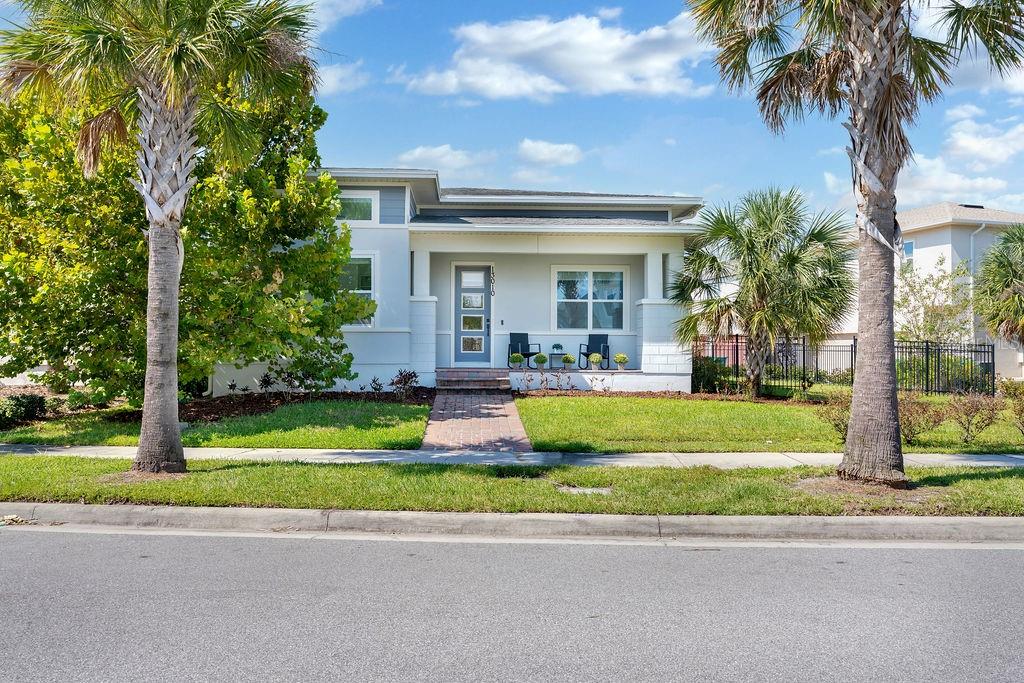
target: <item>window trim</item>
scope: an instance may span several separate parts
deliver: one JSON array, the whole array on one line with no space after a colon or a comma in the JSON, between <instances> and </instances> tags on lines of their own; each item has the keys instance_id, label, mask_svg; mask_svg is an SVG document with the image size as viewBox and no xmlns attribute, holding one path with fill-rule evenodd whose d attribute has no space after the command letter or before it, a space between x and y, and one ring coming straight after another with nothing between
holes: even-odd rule
<instances>
[{"instance_id":1,"label":"window trim","mask_svg":"<svg viewBox=\"0 0 1024 683\"><path fill-rule=\"evenodd\" d=\"M343 326L342 329L361 330L377 327L377 319L379 311L378 289L379 275L379 252L375 251L366 251L354 250L350 253L349 262L356 259L369 259L371 272L371 290L349 290L350 292L359 294L366 293L370 293L370 299L378 304L378 309L371 317L368 322L364 323L355 322Z\"/></svg>"},{"instance_id":2,"label":"window trim","mask_svg":"<svg viewBox=\"0 0 1024 683\"><path fill-rule=\"evenodd\" d=\"M630 270L628 265L600 264L595 265L587 264L557 264L551 266L550 291L551 295L550 322L550 331L554 333L621 333L631 331L630 324L630 308L628 304L630 300ZM579 302L586 301L587 305L587 328L559 328L557 319L558 293L557 281L559 271L588 272L588 298ZM599 302L608 300L593 300L593 272L621 272L623 277L623 297L621 301L623 306L623 319L621 328L593 328L593 305L595 301Z\"/></svg>"},{"instance_id":3,"label":"window trim","mask_svg":"<svg viewBox=\"0 0 1024 683\"><path fill-rule=\"evenodd\" d=\"M903 252L901 255L901 265L909 265L913 268L916 251L916 245L915 240L908 240L903 242ZM910 247L911 254L908 258L906 251L908 246Z\"/></svg>"},{"instance_id":4,"label":"window trim","mask_svg":"<svg viewBox=\"0 0 1024 683\"><path fill-rule=\"evenodd\" d=\"M341 199L343 204L346 198L355 199L371 199L371 220L358 220L344 219L337 217L336 221L340 224L346 224L350 227L371 227L380 225L380 190L347 189L341 188Z\"/></svg>"}]
</instances>

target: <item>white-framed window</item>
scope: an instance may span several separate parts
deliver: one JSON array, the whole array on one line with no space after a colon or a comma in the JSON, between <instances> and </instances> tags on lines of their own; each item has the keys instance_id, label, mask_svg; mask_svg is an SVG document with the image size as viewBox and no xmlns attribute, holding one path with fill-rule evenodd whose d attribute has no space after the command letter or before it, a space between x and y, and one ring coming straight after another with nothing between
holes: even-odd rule
<instances>
[{"instance_id":1,"label":"white-framed window","mask_svg":"<svg viewBox=\"0 0 1024 683\"><path fill-rule=\"evenodd\" d=\"M903 242L903 261L902 265L913 267L915 246L915 242L912 240Z\"/></svg>"},{"instance_id":2,"label":"white-framed window","mask_svg":"<svg viewBox=\"0 0 1024 683\"><path fill-rule=\"evenodd\" d=\"M376 261L375 254L360 252L353 252L351 257L342 274L341 287L360 297L372 301L376 301L375 286L377 277L375 271ZM373 316L369 318L355 323L356 326L373 326Z\"/></svg>"},{"instance_id":3,"label":"white-framed window","mask_svg":"<svg viewBox=\"0 0 1024 683\"><path fill-rule=\"evenodd\" d=\"M553 330L625 330L628 326L628 311L626 306L628 282L628 268L624 266L553 266L552 271L553 305L552 316Z\"/></svg>"},{"instance_id":4,"label":"white-framed window","mask_svg":"<svg viewBox=\"0 0 1024 683\"><path fill-rule=\"evenodd\" d=\"M380 197L380 190L366 190L342 189L341 194L342 207L338 217L339 221L347 224L351 227L355 227L379 225Z\"/></svg>"}]
</instances>

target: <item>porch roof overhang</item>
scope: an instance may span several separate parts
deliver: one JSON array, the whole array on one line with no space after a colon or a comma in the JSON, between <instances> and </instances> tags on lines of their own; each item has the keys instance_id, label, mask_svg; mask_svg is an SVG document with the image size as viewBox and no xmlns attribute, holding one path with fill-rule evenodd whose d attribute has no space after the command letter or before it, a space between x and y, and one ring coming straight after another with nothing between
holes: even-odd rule
<instances>
[{"instance_id":1,"label":"porch roof overhang","mask_svg":"<svg viewBox=\"0 0 1024 683\"><path fill-rule=\"evenodd\" d=\"M694 221L683 221L675 222L626 219L573 218L492 217L418 216L409 221L410 232L416 233L481 234L506 235L525 234L576 235L613 234L622 235L687 235L697 233L698 227Z\"/></svg>"}]
</instances>

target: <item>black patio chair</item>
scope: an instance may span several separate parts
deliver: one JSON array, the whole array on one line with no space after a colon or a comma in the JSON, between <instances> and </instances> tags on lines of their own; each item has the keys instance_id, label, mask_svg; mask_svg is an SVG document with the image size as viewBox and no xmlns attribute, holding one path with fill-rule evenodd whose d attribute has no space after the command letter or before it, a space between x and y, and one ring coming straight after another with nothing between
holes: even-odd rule
<instances>
[{"instance_id":1,"label":"black patio chair","mask_svg":"<svg viewBox=\"0 0 1024 683\"><path fill-rule=\"evenodd\" d=\"M607 334L589 334L587 344L580 344L578 359L578 364L580 369L586 369L589 365L589 355L593 353L600 353L602 357L601 369L606 370L610 369L610 349L608 341L609 338Z\"/></svg>"},{"instance_id":2,"label":"black patio chair","mask_svg":"<svg viewBox=\"0 0 1024 683\"><path fill-rule=\"evenodd\" d=\"M507 366L512 369L511 357L513 353L519 353L524 357L527 368L536 369L535 365L531 364L531 358L542 352L540 343L530 344L528 333L510 333L509 337L510 339L507 357Z\"/></svg>"}]
</instances>

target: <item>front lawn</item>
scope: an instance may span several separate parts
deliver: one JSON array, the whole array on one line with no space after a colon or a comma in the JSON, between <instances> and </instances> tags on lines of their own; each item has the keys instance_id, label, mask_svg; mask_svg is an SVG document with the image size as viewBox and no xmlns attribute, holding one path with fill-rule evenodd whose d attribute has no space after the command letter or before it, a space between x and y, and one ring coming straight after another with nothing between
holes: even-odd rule
<instances>
[{"instance_id":1,"label":"front lawn","mask_svg":"<svg viewBox=\"0 0 1024 683\"><path fill-rule=\"evenodd\" d=\"M874 486L834 492L829 468L755 469L721 470L709 467L677 468L470 466L416 464L332 465L203 460L190 462L187 475L127 476L128 460L0 455L0 501L114 503L387 510L418 510L500 512L555 512L648 514L797 515L886 514L943 515L1024 515L1024 469L982 468L910 468L907 472L915 488L901 493ZM563 487L605 489L605 493L572 492Z\"/></svg>"},{"instance_id":2,"label":"front lawn","mask_svg":"<svg viewBox=\"0 0 1024 683\"><path fill-rule=\"evenodd\" d=\"M842 450L842 444L833 429L818 417L815 406L781 401L757 402L718 400L648 398L602 396L586 397L553 396L517 399L517 406L525 428L535 450L546 451L614 453L619 452L833 452ZM919 445L906 448L908 452L975 453L1024 453L1024 441L1005 416L968 446L962 444L955 424L948 422L922 436Z\"/></svg>"},{"instance_id":3,"label":"front lawn","mask_svg":"<svg viewBox=\"0 0 1024 683\"><path fill-rule=\"evenodd\" d=\"M362 401L316 401L288 404L268 413L197 423L181 435L185 446L361 449L416 449L421 445L430 406ZM138 444L139 422L120 419L118 411L106 410L73 415L35 423L0 432L0 443L28 443L58 445L96 445L129 446Z\"/></svg>"}]
</instances>

